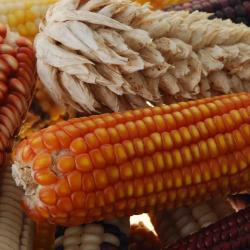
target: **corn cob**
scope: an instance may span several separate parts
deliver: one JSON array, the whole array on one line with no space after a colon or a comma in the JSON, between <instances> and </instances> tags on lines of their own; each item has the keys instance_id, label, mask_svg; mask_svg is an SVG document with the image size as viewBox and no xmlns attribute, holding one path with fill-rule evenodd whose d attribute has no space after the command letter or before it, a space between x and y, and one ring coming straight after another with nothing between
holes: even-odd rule
<instances>
[{"instance_id":1,"label":"corn cob","mask_svg":"<svg viewBox=\"0 0 250 250\"><path fill-rule=\"evenodd\" d=\"M173 4L178 4L189 1L187 0L148 0L150 1L144 0L137 0L137 2L141 4L150 3L151 5L152 6L157 9L164 8L168 6L175 5Z\"/></svg>"},{"instance_id":2,"label":"corn cob","mask_svg":"<svg viewBox=\"0 0 250 250\"><path fill-rule=\"evenodd\" d=\"M43 17L49 5L56 2L56 0L7 0L9 1L4 0L0 0L0 22L10 25L11 30L18 32L21 35L33 40L34 36L37 34L40 21Z\"/></svg>"},{"instance_id":3,"label":"corn cob","mask_svg":"<svg viewBox=\"0 0 250 250\"><path fill-rule=\"evenodd\" d=\"M0 24L0 166L3 165L5 157L5 152L10 150L12 146L12 141L22 123L22 120L25 116L32 97L35 84L35 56L31 44L27 40L16 35L8 30L4 25Z\"/></svg>"},{"instance_id":4,"label":"corn cob","mask_svg":"<svg viewBox=\"0 0 250 250\"><path fill-rule=\"evenodd\" d=\"M149 102L155 105L216 95L250 90L249 76L250 68L250 29L244 25L235 24L230 21L217 20L207 20L211 14L197 12L189 13L185 11L172 12L154 11L145 6L143 7L128 0L95 0L83 1L63 0L50 7L34 43L37 51L37 66L40 79L56 102L64 105L67 109L70 107L79 112L91 114L99 112L120 111L148 106Z\"/></svg>"},{"instance_id":5,"label":"corn cob","mask_svg":"<svg viewBox=\"0 0 250 250\"><path fill-rule=\"evenodd\" d=\"M111 222L96 223L74 227L62 228L58 226L56 233L56 238L54 248L55 250L64 249L78 249L82 250L87 249L113 250L119 249L122 250L128 249L128 240L126 235L129 230L129 220L127 217L126 219L119 221L116 226ZM126 223L126 234L119 228L119 223L123 227L124 223Z\"/></svg>"},{"instance_id":6,"label":"corn cob","mask_svg":"<svg viewBox=\"0 0 250 250\"><path fill-rule=\"evenodd\" d=\"M33 250L34 234L33 236L34 225L30 219L26 218L22 211L20 204L22 197L22 191L17 188L13 179L11 175L11 167L4 169L1 174L0 197L0 250Z\"/></svg>"},{"instance_id":7,"label":"corn cob","mask_svg":"<svg viewBox=\"0 0 250 250\"><path fill-rule=\"evenodd\" d=\"M244 1L238 0L240 1L218 0L207 1L199 0L194 0L189 2L181 4L177 4L166 8L166 10L170 11L171 10L182 10L197 11L195 10L204 11L210 13L215 13L209 17L212 18L220 18L224 19L229 18L234 22L239 23L243 23L247 25L250 25L250 21L249 17L250 11L250 1Z\"/></svg>"},{"instance_id":8,"label":"corn cob","mask_svg":"<svg viewBox=\"0 0 250 250\"><path fill-rule=\"evenodd\" d=\"M130 246L129 250L142 250L140 249L147 250L152 250L152 249L156 250L160 250L161 246L159 239L154 233L147 228L145 226L141 221L139 224L135 224L131 226Z\"/></svg>"},{"instance_id":9,"label":"corn cob","mask_svg":"<svg viewBox=\"0 0 250 250\"><path fill-rule=\"evenodd\" d=\"M246 209L234 214L229 216L213 225L207 227L203 229L199 232L185 238L175 244L169 247L165 247L162 249L177 250L191 249L195 250L197 249L204 250L222 250L231 249L238 250L245 249L243 250L249 249L250 245L250 208L246 208Z\"/></svg>"},{"instance_id":10,"label":"corn cob","mask_svg":"<svg viewBox=\"0 0 250 250\"><path fill-rule=\"evenodd\" d=\"M249 186L248 160L249 112L250 94L245 93L209 98L183 103L126 112L79 118L59 123L36 133L27 140L22 141L17 147L14 153L13 175L17 184L25 189L24 205L30 218L45 220L61 225L76 225L89 223L105 219L117 218L156 209L176 207L206 199L216 194L223 195L241 191Z\"/></svg>"},{"instance_id":11,"label":"corn cob","mask_svg":"<svg viewBox=\"0 0 250 250\"><path fill-rule=\"evenodd\" d=\"M153 214L151 215L154 226L157 233L162 243L166 246L171 245L182 238L197 232L203 228L215 223L219 220L233 213L234 211L228 202L219 199L215 199L204 203L189 207L182 207L175 210Z\"/></svg>"}]
</instances>

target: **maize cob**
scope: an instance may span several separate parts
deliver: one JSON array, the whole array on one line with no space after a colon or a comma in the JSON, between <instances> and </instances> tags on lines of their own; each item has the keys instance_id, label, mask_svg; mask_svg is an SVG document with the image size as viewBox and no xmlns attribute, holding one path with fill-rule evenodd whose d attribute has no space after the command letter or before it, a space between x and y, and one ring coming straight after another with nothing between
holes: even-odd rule
<instances>
[{"instance_id":1,"label":"maize cob","mask_svg":"<svg viewBox=\"0 0 250 250\"><path fill-rule=\"evenodd\" d=\"M250 25L250 21L249 17L250 13L250 1L244 1L238 0L240 1L220 0L215 0L209 1L205 0L192 0L194 1L187 2L187 3L174 5L166 8L166 10L170 11L171 10L182 10L197 11L195 10L204 11L210 13L215 13L209 17L212 18L220 18L224 19L229 18L234 22L239 23L243 23L249 26Z\"/></svg>"},{"instance_id":2,"label":"maize cob","mask_svg":"<svg viewBox=\"0 0 250 250\"><path fill-rule=\"evenodd\" d=\"M63 228L57 227L56 238L54 249L56 250L65 249L77 249L82 250L89 249L114 250L118 249L123 250L128 249L128 240L126 235L129 230L129 221L126 217L123 222L121 219L120 223L116 226L109 222L97 223L86 225L74 227ZM119 224L123 227L125 221L126 223L126 233L119 229Z\"/></svg>"},{"instance_id":3,"label":"maize cob","mask_svg":"<svg viewBox=\"0 0 250 250\"><path fill-rule=\"evenodd\" d=\"M22 123L22 120L25 116L30 103L35 85L35 56L31 44L27 40L16 35L8 30L4 25L0 24L0 166L3 165L5 158L5 152L10 150L12 146L12 141Z\"/></svg>"},{"instance_id":4,"label":"maize cob","mask_svg":"<svg viewBox=\"0 0 250 250\"><path fill-rule=\"evenodd\" d=\"M0 197L0 250L33 250L34 234L33 236L34 225L30 219L26 218L22 211L20 204L22 197L22 191L17 188L13 179L11 175L11 167L5 169L1 174Z\"/></svg>"},{"instance_id":5,"label":"maize cob","mask_svg":"<svg viewBox=\"0 0 250 250\"><path fill-rule=\"evenodd\" d=\"M148 101L152 104L167 103L229 93L250 90L250 41L250 29L244 25L236 24L218 19L214 20L207 20L210 14L198 12L189 13L185 11L172 12L154 11L126 0L95 0L83 1L63 0L50 7L44 20L39 33L35 40L38 73L42 82L54 100L58 103L83 113L91 113L113 111L121 111L148 106Z\"/></svg>"},{"instance_id":6,"label":"maize cob","mask_svg":"<svg viewBox=\"0 0 250 250\"><path fill-rule=\"evenodd\" d=\"M183 3L189 1L187 0L147 0L149 1L145 0L137 0L137 2L141 4L150 3L151 5L152 6L157 9L164 8L168 6L172 6L171 5Z\"/></svg>"},{"instance_id":7,"label":"maize cob","mask_svg":"<svg viewBox=\"0 0 250 250\"><path fill-rule=\"evenodd\" d=\"M4 0L0 0L0 22L10 25L11 30L18 32L21 35L33 40L34 36L37 34L40 21L43 17L49 5L56 2L56 0L7 0L9 1Z\"/></svg>"},{"instance_id":8,"label":"maize cob","mask_svg":"<svg viewBox=\"0 0 250 250\"><path fill-rule=\"evenodd\" d=\"M232 214L234 211L228 202L222 200L216 199L208 202L189 207L183 207L172 211L162 212L156 214L152 214L152 218L155 229L162 243L166 246L171 245L182 238L197 232L203 228L214 223L230 214Z\"/></svg>"},{"instance_id":9,"label":"maize cob","mask_svg":"<svg viewBox=\"0 0 250 250\"><path fill-rule=\"evenodd\" d=\"M188 249L199 250L232 250L230 249L236 250L249 249L250 245L250 207L233 214L220 221L215 224L203 229L199 232L185 238L175 244L169 247L165 247L162 249L177 250L184 250Z\"/></svg>"},{"instance_id":10,"label":"maize cob","mask_svg":"<svg viewBox=\"0 0 250 250\"><path fill-rule=\"evenodd\" d=\"M161 244L158 237L151 231L147 228L146 228L144 224L140 222L139 224L135 224L131 226L130 246L129 250L142 250L140 249L147 250L152 250L152 249L156 250L160 250L161 248Z\"/></svg>"},{"instance_id":11,"label":"maize cob","mask_svg":"<svg viewBox=\"0 0 250 250\"><path fill-rule=\"evenodd\" d=\"M23 204L30 218L45 220L61 225L77 225L105 219L118 218L152 210L177 207L207 199L216 194L223 195L241 191L249 186L248 156L249 152L248 142L249 132L249 117L250 93L239 93L226 96L221 96L183 103L118 113L72 119L66 122L60 122L36 133L19 144L13 154L14 162L12 169L17 185L22 186L26 193Z\"/></svg>"}]
</instances>

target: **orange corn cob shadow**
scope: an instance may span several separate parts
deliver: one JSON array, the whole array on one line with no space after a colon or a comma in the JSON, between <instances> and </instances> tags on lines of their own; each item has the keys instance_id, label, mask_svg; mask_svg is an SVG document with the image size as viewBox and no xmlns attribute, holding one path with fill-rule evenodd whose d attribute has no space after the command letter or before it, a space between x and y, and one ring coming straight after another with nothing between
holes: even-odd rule
<instances>
[{"instance_id":1,"label":"orange corn cob shadow","mask_svg":"<svg viewBox=\"0 0 250 250\"><path fill-rule=\"evenodd\" d=\"M106 219L116 218L149 211L177 207L208 199L216 195L226 195L237 192L249 187L250 140L250 93L240 93L194 101L124 112L72 119L58 123L34 134L28 139L19 144L14 154L14 170L19 174L17 179L22 182L28 182L31 192L25 196L24 201L27 213L33 218L46 220L61 225L78 225Z\"/></svg>"}]
</instances>

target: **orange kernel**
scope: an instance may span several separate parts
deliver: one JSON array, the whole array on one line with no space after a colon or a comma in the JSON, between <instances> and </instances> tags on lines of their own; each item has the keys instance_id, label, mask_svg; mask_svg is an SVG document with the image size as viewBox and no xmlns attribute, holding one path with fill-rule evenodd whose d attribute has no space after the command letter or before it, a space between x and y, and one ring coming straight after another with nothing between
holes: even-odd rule
<instances>
[{"instance_id":1,"label":"orange kernel","mask_svg":"<svg viewBox=\"0 0 250 250\"><path fill-rule=\"evenodd\" d=\"M59 198L57 203L57 207L61 210L65 212L69 212L73 209L73 205L71 199L68 197L62 197L64 198Z\"/></svg>"},{"instance_id":2,"label":"orange kernel","mask_svg":"<svg viewBox=\"0 0 250 250\"><path fill-rule=\"evenodd\" d=\"M64 179L59 179L55 187L55 190L58 196L61 197L70 195L71 192L70 189L68 181Z\"/></svg>"},{"instance_id":3,"label":"orange kernel","mask_svg":"<svg viewBox=\"0 0 250 250\"><path fill-rule=\"evenodd\" d=\"M94 168L104 168L106 166L106 162L103 156L101 151L99 149L95 149L91 151L90 152L89 154L93 164Z\"/></svg>"},{"instance_id":4,"label":"orange kernel","mask_svg":"<svg viewBox=\"0 0 250 250\"><path fill-rule=\"evenodd\" d=\"M73 171L75 168L75 161L73 156L69 155L61 155L63 156L59 156L57 162L57 169L61 171L63 173L67 173Z\"/></svg>"},{"instance_id":5,"label":"orange kernel","mask_svg":"<svg viewBox=\"0 0 250 250\"><path fill-rule=\"evenodd\" d=\"M89 133L84 136L84 140L85 140L89 148L92 149L98 148L100 145L100 143L98 139L94 133Z\"/></svg>"},{"instance_id":6,"label":"orange kernel","mask_svg":"<svg viewBox=\"0 0 250 250\"><path fill-rule=\"evenodd\" d=\"M73 153L78 154L85 153L87 150L87 145L83 138L78 138L74 139L70 145L70 149Z\"/></svg>"},{"instance_id":7,"label":"orange kernel","mask_svg":"<svg viewBox=\"0 0 250 250\"><path fill-rule=\"evenodd\" d=\"M93 173L93 175L95 182L97 188L100 189L104 189L106 186L107 188L108 182L107 176L105 170L95 170Z\"/></svg>"},{"instance_id":8,"label":"orange kernel","mask_svg":"<svg viewBox=\"0 0 250 250\"><path fill-rule=\"evenodd\" d=\"M76 167L76 168L82 172L88 172L92 170L93 169L93 165L88 154L80 154L82 155L78 155L75 157Z\"/></svg>"},{"instance_id":9,"label":"orange kernel","mask_svg":"<svg viewBox=\"0 0 250 250\"><path fill-rule=\"evenodd\" d=\"M73 207L77 209L77 208L81 209L79 208L84 208L85 206L85 196L83 192L74 192L71 196L72 201L73 205Z\"/></svg>"},{"instance_id":10,"label":"orange kernel","mask_svg":"<svg viewBox=\"0 0 250 250\"><path fill-rule=\"evenodd\" d=\"M55 137L54 133L50 132L45 132L42 137L43 137L43 142L46 148L49 148L47 149L55 151L60 149L60 145L58 141L56 135Z\"/></svg>"},{"instance_id":11,"label":"orange kernel","mask_svg":"<svg viewBox=\"0 0 250 250\"><path fill-rule=\"evenodd\" d=\"M81 190L82 182L82 175L80 171L74 171L70 173L67 177L70 189L73 191L77 191Z\"/></svg>"},{"instance_id":12,"label":"orange kernel","mask_svg":"<svg viewBox=\"0 0 250 250\"><path fill-rule=\"evenodd\" d=\"M37 183L39 183L41 185L46 185L55 184L57 180L57 176L51 171L47 169L43 169L41 170L40 170L36 172L34 177Z\"/></svg>"},{"instance_id":13,"label":"orange kernel","mask_svg":"<svg viewBox=\"0 0 250 250\"><path fill-rule=\"evenodd\" d=\"M46 188L42 188L39 192L39 197L41 201L47 205L55 205L57 201L57 196L55 191L51 188L50 188L44 187Z\"/></svg>"},{"instance_id":14,"label":"orange kernel","mask_svg":"<svg viewBox=\"0 0 250 250\"><path fill-rule=\"evenodd\" d=\"M52 163L52 159L49 153L40 153L42 154L38 154L35 159L33 166L33 170L47 169L47 168L51 167Z\"/></svg>"}]
</instances>

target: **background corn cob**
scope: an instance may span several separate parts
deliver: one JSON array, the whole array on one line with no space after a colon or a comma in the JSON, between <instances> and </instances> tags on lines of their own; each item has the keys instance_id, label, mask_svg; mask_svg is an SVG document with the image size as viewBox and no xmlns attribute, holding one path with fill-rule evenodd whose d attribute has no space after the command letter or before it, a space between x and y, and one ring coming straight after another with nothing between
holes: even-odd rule
<instances>
[{"instance_id":1,"label":"background corn cob","mask_svg":"<svg viewBox=\"0 0 250 250\"><path fill-rule=\"evenodd\" d=\"M190 246L193 250L199 249L203 250L208 249L235 249L233 250L249 249L250 245L250 237L249 233L250 229L249 227L250 223L250 208L246 208L246 209L234 214L229 216L215 224L211 225L192 235L188 237L169 247L165 247L164 249L174 250L181 249L189 249Z\"/></svg>"},{"instance_id":2,"label":"background corn cob","mask_svg":"<svg viewBox=\"0 0 250 250\"><path fill-rule=\"evenodd\" d=\"M49 5L56 2L56 0L7 0L9 1L4 0L0 0L0 22L10 25L11 30L16 31L21 35L26 37L32 40L37 33L38 32L38 28L41 18L43 18L46 11Z\"/></svg>"},{"instance_id":3,"label":"background corn cob","mask_svg":"<svg viewBox=\"0 0 250 250\"><path fill-rule=\"evenodd\" d=\"M34 234L34 226L33 222L24 215L21 208L20 204L22 197L22 191L17 188L13 179L11 175L11 169L6 167L1 174L0 197L0 250L33 250Z\"/></svg>"},{"instance_id":4,"label":"background corn cob","mask_svg":"<svg viewBox=\"0 0 250 250\"><path fill-rule=\"evenodd\" d=\"M189 15L186 11L170 12L153 11L145 7L134 4L127 0L117 1L91 0L87 2L75 1L61 1L50 7L39 34L36 38L35 45L37 51L38 71L41 80L55 101L80 112L92 113L109 110L120 111L147 106L149 101L154 104L167 103L190 99L239 91L249 91L250 53L250 29L244 25L234 24L230 21L214 20L207 20L210 14L195 12ZM78 12L72 12L73 8ZM67 20L70 15L71 21ZM70 62L74 62L73 67Z\"/></svg>"},{"instance_id":5,"label":"background corn cob","mask_svg":"<svg viewBox=\"0 0 250 250\"><path fill-rule=\"evenodd\" d=\"M191 11L200 10L198 11L203 11L211 13L215 13L209 17L211 18L220 18L224 19L229 18L234 22L239 23L243 23L249 26L250 22L250 1L238 0L234 1L228 0L215 0L209 1L205 0L194 0L183 4L177 4L166 8L166 10L183 10L183 9Z\"/></svg>"},{"instance_id":6,"label":"background corn cob","mask_svg":"<svg viewBox=\"0 0 250 250\"><path fill-rule=\"evenodd\" d=\"M138 3L142 4L149 3L155 8L164 8L168 6L172 6L171 5L183 3L189 1L187 0L147 0L149 1L145 0L137 0Z\"/></svg>"},{"instance_id":7,"label":"background corn cob","mask_svg":"<svg viewBox=\"0 0 250 250\"><path fill-rule=\"evenodd\" d=\"M11 150L14 135L17 133L25 116L31 101L35 85L35 56L31 44L24 38L22 38L8 30L4 25L0 24L0 165L2 165L5 157L5 152Z\"/></svg>"},{"instance_id":8,"label":"background corn cob","mask_svg":"<svg viewBox=\"0 0 250 250\"><path fill-rule=\"evenodd\" d=\"M13 172L17 185L22 185L27 192L24 201L29 217L44 219L62 225L77 225L105 219L149 211L154 208L158 209L176 207L206 199L215 195L226 195L247 188L249 184L248 160L249 112L250 95L246 93L230 95L204 99L190 102L126 112L121 114L105 114L88 118L77 118L64 122L60 122L53 126L38 132L25 141L21 142L16 149L13 167Z\"/></svg>"},{"instance_id":9,"label":"background corn cob","mask_svg":"<svg viewBox=\"0 0 250 250\"><path fill-rule=\"evenodd\" d=\"M170 211L163 212L152 214L152 220L156 231L162 243L166 246L172 245L174 243L178 240L199 231L203 228L215 223L219 220L233 213L234 211L230 204L222 199L216 199L207 202L188 207L183 207Z\"/></svg>"},{"instance_id":10,"label":"background corn cob","mask_svg":"<svg viewBox=\"0 0 250 250\"><path fill-rule=\"evenodd\" d=\"M57 228L55 245L54 249L58 250L59 249L86 249L115 250L117 249L124 250L128 249L128 243L129 225L129 219L128 218L118 221L115 225L111 222L96 223L74 227L62 228ZM125 231L124 233L123 228Z\"/></svg>"},{"instance_id":11,"label":"background corn cob","mask_svg":"<svg viewBox=\"0 0 250 250\"><path fill-rule=\"evenodd\" d=\"M156 250L160 250L161 248L161 244L159 239L157 235L151 231L141 222L138 224L131 225L130 244L129 250L142 250L140 249L147 250L152 250L152 249Z\"/></svg>"}]
</instances>

